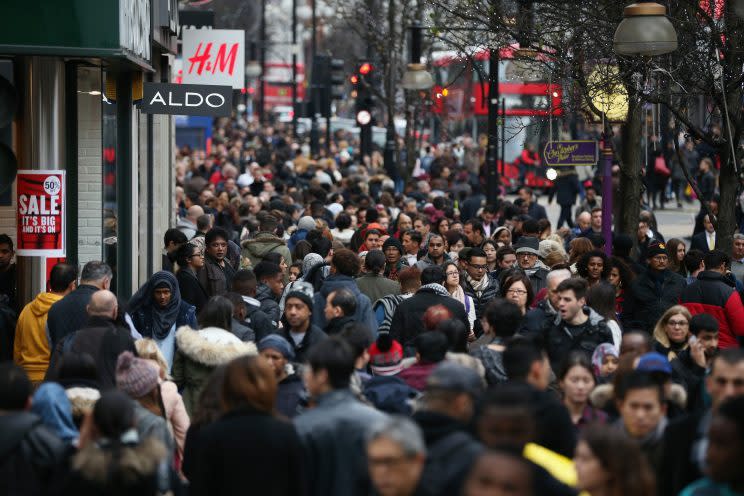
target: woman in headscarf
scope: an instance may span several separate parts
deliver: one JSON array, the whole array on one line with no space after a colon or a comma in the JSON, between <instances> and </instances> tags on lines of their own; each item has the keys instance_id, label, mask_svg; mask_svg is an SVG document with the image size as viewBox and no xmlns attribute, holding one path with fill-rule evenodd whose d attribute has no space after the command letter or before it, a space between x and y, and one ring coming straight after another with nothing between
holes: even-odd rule
<instances>
[{"instance_id":1,"label":"woman in headscarf","mask_svg":"<svg viewBox=\"0 0 744 496\"><path fill-rule=\"evenodd\" d=\"M183 326L197 327L195 307L182 300L177 280L171 272L161 271L154 274L135 294L129 302L130 310L135 325L143 337L154 339L166 359L169 371L172 366L175 352L175 332L178 327Z\"/></svg>"},{"instance_id":2,"label":"woman in headscarf","mask_svg":"<svg viewBox=\"0 0 744 496\"><path fill-rule=\"evenodd\" d=\"M45 425L50 429L64 442L69 446L77 446L79 436L79 432L73 420L72 407L63 387L59 384L52 382L46 382L41 384L34 394L32 401L32 412L37 414Z\"/></svg>"}]
</instances>

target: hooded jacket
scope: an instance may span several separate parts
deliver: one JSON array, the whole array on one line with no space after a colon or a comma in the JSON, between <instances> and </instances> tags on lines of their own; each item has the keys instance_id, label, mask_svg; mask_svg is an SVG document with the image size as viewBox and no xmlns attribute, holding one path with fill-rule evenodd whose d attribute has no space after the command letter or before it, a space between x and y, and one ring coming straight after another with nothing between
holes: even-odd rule
<instances>
[{"instance_id":1,"label":"hooded jacket","mask_svg":"<svg viewBox=\"0 0 744 496\"><path fill-rule=\"evenodd\" d=\"M260 309L270 319L275 329L281 317L280 308L275 296L269 287L264 283L259 283L258 287L257 287L255 299L260 302Z\"/></svg>"},{"instance_id":2,"label":"hooded jacket","mask_svg":"<svg viewBox=\"0 0 744 496\"><path fill-rule=\"evenodd\" d=\"M225 330L214 327L196 330L184 325L176 331L176 341L177 349L172 370L173 379L182 391L182 395L188 414L192 416L197 404L200 393L212 372L217 366L225 364L240 356L258 354L254 343L241 341L236 336Z\"/></svg>"},{"instance_id":3,"label":"hooded jacket","mask_svg":"<svg viewBox=\"0 0 744 496\"><path fill-rule=\"evenodd\" d=\"M176 228L186 235L187 239L190 240L195 236L197 231L195 223L192 222L186 218L181 218L177 221Z\"/></svg>"},{"instance_id":4,"label":"hooded jacket","mask_svg":"<svg viewBox=\"0 0 744 496\"><path fill-rule=\"evenodd\" d=\"M251 267L255 267L258 263L262 261L267 254L275 252L280 253L288 264L292 259L291 254L286 242L282 239L269 232L258 232L254 238L245 240L241 243L242 247L241 256L249 260Z\"/></svg>"},{"instance_id":5,"label":"hooded jacket","mask_svg":"<svg viewBox=\"0 0 744 496\"><path fill-rule=\"evenodd\" d=\"M571 351L581 351L585 353L590 361L594 351L599 344L606 343L613 343L613 335L604 318L591 308L586 305L582 310L588 317L586 323L581 326L581 330L576 334L572 334L570 328L575 326L570 326L561 319L560 313L556 314L552 321L546 320L544 336L549 357L553 370L559 370L561 363Z\"/></svg>"},{"instance_id":6,"label":"hooded jacket","mask_svg":"<svg viewBox=\"0 0 744 496\"><path fill-rule=\"evenodd\" d=\"M32 382L42 381L49 365L51 352L46 333L46 324L49 310L53 304L62 299L62 295L49 292L45 292L37 295L35 299L23 308L16 324L13 358L16 364L23 367Z\"/></svg>"},{"instance_id":7,"label":"hooded jacket","mask_svg":"<svg viewBox=\"0 0 744 496\"><path fill-rule=\"evenodd\" d=\"M681 292L680 299L681 303L689 310L692 315L707 313L713 315L719 323L719 348L724 349L738 346L737 338L744 336L744 307L738 292L730 285L722 274L714 271L707 270L701 272L693 283L688 286Z\"/></svg>"},{"instance_id":8,"label":"hooded jacket","mask_svg":"<svg viewBox=\"0 0 744 496\"><path fill-rule=\"evenodd\" d=\"M72 460L72 473L65 489L66 494L86 495L111 494L115 483L118 494L159 494L159 468L168 455L166 447L155 438L145 438L141 442L129 443L122 443L118 449L118 456L112 456L112 443L91 443L76 454Z\"/></svg>"},{"instance_id":9,"label":"hooded jacket","mask_svg":"<svg viewBox=\"0 0 744 496\"><path fill-rule=\"evenodd\" d=\"M357 307L354 316L354 320L367 326L371 331L373 336L377 336L377 324L370 300L367 296L361 293L354 278L340 274L335 274L326 278L318 293L314 294L313 320L313 324L322 329L326 328L327 322L324 314L324 310L327 296L332 292L339 289L345 288L349 290L356 296L357 302Z\"/></svg>"}]
</instances>

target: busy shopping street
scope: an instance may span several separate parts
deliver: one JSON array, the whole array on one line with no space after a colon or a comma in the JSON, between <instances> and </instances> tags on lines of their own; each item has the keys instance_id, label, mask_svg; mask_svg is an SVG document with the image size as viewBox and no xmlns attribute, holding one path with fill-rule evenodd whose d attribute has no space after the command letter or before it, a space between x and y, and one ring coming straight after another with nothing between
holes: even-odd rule
<instances>
[{"instance_id":1,"label":"busy shopping street","mask_svg":"<svg viewBox=\"0 0 744 496\"><path fill-rule=\"evenodd\" d=\"M744 0L654 1L440 0L4 0L0 17L0 496L744 496Z\"/></svg>"}]
</instances>

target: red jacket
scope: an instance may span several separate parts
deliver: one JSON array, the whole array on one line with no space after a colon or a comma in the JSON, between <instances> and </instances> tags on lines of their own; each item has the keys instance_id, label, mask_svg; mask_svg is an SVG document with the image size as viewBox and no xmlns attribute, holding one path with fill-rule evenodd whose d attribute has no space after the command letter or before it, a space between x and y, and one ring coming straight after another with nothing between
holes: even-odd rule
<instances>
[{"instance_id":1,"label":"red jacket","mask_svg":"<svg viewBox=\"0 0 744 496\"><path fill-rule=\"evenodd\" d=\"M731 285L727 283L722 274L714 271L703 271L698 275L698 279L686 287L681 293L680 301L693 315L706 313L714 316L719 323L719 349L740 347L736 337L744 336L744 306L739 295Z\"/></svg>"}]
</instances>

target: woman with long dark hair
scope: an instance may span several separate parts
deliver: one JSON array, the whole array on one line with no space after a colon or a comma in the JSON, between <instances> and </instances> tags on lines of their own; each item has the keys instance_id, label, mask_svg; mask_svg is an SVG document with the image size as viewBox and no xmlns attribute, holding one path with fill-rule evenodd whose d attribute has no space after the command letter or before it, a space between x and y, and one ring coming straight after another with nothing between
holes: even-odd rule
<instances>
[{"instance_id":1,"label":"woman with long dark hair","mask_svg":"<svg viewBox=\"0 0 744 496\"><path fill-rule=\"evenodd\" d=\"M204 265L205 261L203 249L194 243L186 243L177 249L176 258L178 269L176 276L182 299L195 307L197 315L200 312L209 297L206 290L197 277L197 273Z\"/></svg>"},{"instance_id":2,"label":"woman with long dark hair","mask_svg":"<svg viewBox=\"0 0 744 496\"><path fill-rule=\"evenodd\" d=\"M570 415L573 423L577 429L582 429L593 422L607 422L607 414L589 404L589 395L596 385L596 380L591 363L583 352L572 352L565 360L558 374L558 383L563 396L563 403Z\"/></svg>"},{"instance_id":3,"label":"woman with long dark hair","mask_svg":"<svg viewBox=\"0 0 744 496\"><path fill-rule=\"evenodd\" d=\"M253 356L244 356L231 361L226 368L221 391L221 419L201 429L200 436L203 442L197 454L189 492L195 495L214 495L235 494L246 491L267 496L292 496L303 493L305 488L302 459L302 446L293 424L277 419L275 415L277 384L273 369L263 357Z\"/></svg>"},{"instance_id":4,"label":"woman with long dark hair","mask_svg":"<svg viewBox=\"0 0 744 496\"><path fill-rule=\"evenodd\" d=\"M574 461L578 482L577 487L591 496L652 496L656 494L654 475L645 457L640 450L639 443L629 438L619 429L601 425L592 425L582 431L574 457Z\"/></svg>"},{"instance_id":5,"label":"woman with long dark hair","mask_svg":"<svg viewBox=\"0 0 744 496\"><path fill-rule=\"evenodd\" d=\"M614 255L610 260L610 265L611 269L608 278L608 282L614 286L615 290L615 311L619 319L622 319L624 308L626 292L630 287L635 277L634 273L622 259Z\"/></svg>"},{"instance_id":6,"label":"woman with long dark hair","mask_svg":"<svg viewBox=\"0 0 744 496\"><path fill-rule=\"evenodd\" d=\"M608 278L611 270L609 259L605 253L597 250L593 250L582 255L576 264L577 274L586 279L590 287Z\"/></svg>"}]
</instances>

